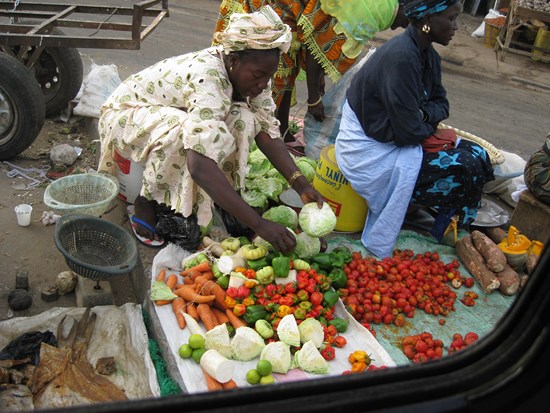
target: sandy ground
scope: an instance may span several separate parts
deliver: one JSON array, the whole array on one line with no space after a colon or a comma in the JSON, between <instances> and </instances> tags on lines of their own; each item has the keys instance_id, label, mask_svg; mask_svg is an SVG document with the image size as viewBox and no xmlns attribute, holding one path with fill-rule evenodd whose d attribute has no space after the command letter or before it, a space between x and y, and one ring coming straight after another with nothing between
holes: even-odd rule
<instances>
[{"instance_id":1,"label":"sandy ground","mask_svg":"<svg viewBox=\"0 0 550 413\"><path fill-rule=\"evenodd\" d=\"M54 286L57 275L68 268L62 256L54 244L55 225L44 226L40 220L42 213L47 210L43 202L43 192L49 181L43 180L37 187L29 187L30 180L21 176L11 177L7 174L12 168L8 164L0 163L0 185L2 196L0 203L0 320L18 316L28 316L40 313L53 306L76 306L76 296L73 292L50 302L41 299L41 291ZM485 46L482 38L475 38L469 35L481 24L482 16L462 15L460 21L460 29L449 47L440 49L444 64L445 76L449 78L460 76L475 87L503 88L509 93L529 93L539 108L536 117L536 122L529 121L529 125L515 125L516 128L534 128L533 136L516 136L518 148L526 145L521 142L528 137L526 156L537 149L549 129L547 111L550 93L550 65L508 52L505 61L499 61L493 50ZM116 63L122 78L154 62L166 55L181 53L208 46L209 40L207 33L214 24L218 2L213 0L195 0L172 6L173 12L169 20L148 38L139 52L124 51L120 52L92 50L81 50L86 67L93 61L98 64ZM96 168L97 146L93 141L96 137L92 122L88 119L73 118L69 124L49 118L35 143L23 153L9 162L22 168L52 168L48 153L55 144L67 142L82 149L82 153L73 167L84 170ZM114 303L120 305L126 302L140 302L143 297L143 285L137 276L132 284L129 276L122 276L110 282L102 282L103 287L111 290ZM28 310L16 312L11 311L7 304L8 293L15 288L16 275L18 271L28 271L30 292L34 302ZM13 208L19 203L30 203L33 207L32 224L26 228L18 226ZM129 229L124 203L116 200L104 218ZM156 250L140 247L141 261L137 272L147 274ZM496 102L494 108L487 108L502 117L503 127L514 128L505 122L513 122L513 110ZM197 37L190 42L188 36L176 44L173 40L175 25L183 26L189 35ZM374 44L378 45L398 32L387 32L379 34ZM295 115L300 116L304 105L298 105ZM460 109L463 116L469 112L468 105ZM485 130L481 119L478 130ZM179 19L187 19L181 25Z\"/></svg>"}]
</instances>

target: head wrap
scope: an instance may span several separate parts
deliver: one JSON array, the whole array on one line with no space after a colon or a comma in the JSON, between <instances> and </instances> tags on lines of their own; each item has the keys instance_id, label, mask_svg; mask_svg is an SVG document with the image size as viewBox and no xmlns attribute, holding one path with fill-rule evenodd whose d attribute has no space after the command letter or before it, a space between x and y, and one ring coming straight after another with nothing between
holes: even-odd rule
<instances>
[{"instance_id":1,"label":"head wrap","mask_svg":"<svg viewBox=\"0 0 550 413\"><path fill-rule=\"evenodd\" d=\"M407 17L411 19L416 20L420 19L428 15L431 15L443 11L452 5L458 2L458 0L414 0L404 3L404 12Z\"/></svg>"},{"instance_id":2,"label":"head wrap","mask_svg":"<svg viewBox=\"0 0 550 413\"><path fill-rule=\"evenodd\" d=\"M233 13L230 18L228 25L224 31L215 33L214 38L217 43L221 44L226 54L234 51L238 51L250 49L272 49L279 48L282 52L287 52L290 47L292 36L290 27L283 23L275 11L269 6L265 6L250 14L242 13Z\"/></svg>"}]
</instances>

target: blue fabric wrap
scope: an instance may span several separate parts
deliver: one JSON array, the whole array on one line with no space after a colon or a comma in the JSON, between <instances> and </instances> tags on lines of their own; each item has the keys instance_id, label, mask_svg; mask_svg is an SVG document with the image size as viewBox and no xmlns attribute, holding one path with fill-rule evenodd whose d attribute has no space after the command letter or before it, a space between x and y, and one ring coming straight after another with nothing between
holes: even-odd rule
<instances>
[{"instance_id":1,"label":"blue fabric wrap","mask_svg":"<svg viewBox=\"0 0 550 413\"><path fill-rule=\"evenodd\" d=\"M405 15L411 19L417 20L422 18L427 15L431 15L443 11L458 1L459 0L414 0L404 5L404 11Z\"/></svg>"}]
</instances>

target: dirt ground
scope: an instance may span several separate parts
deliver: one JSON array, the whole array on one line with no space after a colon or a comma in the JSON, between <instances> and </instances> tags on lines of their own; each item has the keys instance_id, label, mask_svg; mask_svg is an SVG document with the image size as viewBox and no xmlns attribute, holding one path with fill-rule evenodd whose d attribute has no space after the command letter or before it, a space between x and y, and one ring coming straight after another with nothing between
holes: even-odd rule
<instances>
[{"instance_id":1,"label":"dirt ground","mask_svg":"<svg viewBox=\"0 0 550 413\"><path fill-rule=\"evenodd\" d=\"M450 97L469 92L461 101L452 102L455 112L452 119L455 125L469 125L462 128L485 137L492 137L491 142L499 147L521 154L525 159L541 145L550 128L547 111L550 93L550 65L508 52L504 62L497 60L493 50L483 45L483 38L475 38L470 35L482 21L483 16L471 16L465 13L461 16L459 31L450 46L442 50L445 78L453 87L448 89ZM43 202L43 192L49 181L43 179L38 186L29 187L30 180L22 176L8 177L11 165L0 162L0 185L2 196L0 203L0 320L14 317L35 315L55 306L77 306L75 292L60 297L54 301L43 301L41 292L55 285L57 275L68 268L54 241L55 225L42 225L41 214L48 209ZM208 29L214 25L219 2L212 0L195 0L171 5L171 17L148 38L140 51L81 50L86 71L92 61L98 64L116 63L122 78L167 56L209 46ZM48 119L35 143L23 153L8 162L20 168L49 168L47 173L64 175L67 171L55 169L49 158L50 149L57 144L68 143L83 150L73 167L73 171L95 169L97 160L97 134L92 119L74 117L67 123L54 119ZM110 282L100 282L103 287L112 291L113 302L118 305L128 302L142 302L144 286L140 277L121 276ZM28 272L29 288L34 304L27 310L14 312L8 308L7 299L9 292L14 289L17 272ZM124 202L115 200L110 211L102 217L129 229ZM21 203L31 204L34 208L30 227L22 227L17 224L14 207ZM156 250L140 246L140 264L136 272L147 275ZM501 97L490 95L484 101L469 90L483 90L500 90ZM174 32L183 28L196 39L190 42L187 37L177 42L173 41ZM397 32L385 32L377 36L376 46ZM301 84L298 95L303 104L304 88ZM520 108L504 102L521 102ZM297 117L305 105L298 105Z\"/></svg>"}]
</instances>

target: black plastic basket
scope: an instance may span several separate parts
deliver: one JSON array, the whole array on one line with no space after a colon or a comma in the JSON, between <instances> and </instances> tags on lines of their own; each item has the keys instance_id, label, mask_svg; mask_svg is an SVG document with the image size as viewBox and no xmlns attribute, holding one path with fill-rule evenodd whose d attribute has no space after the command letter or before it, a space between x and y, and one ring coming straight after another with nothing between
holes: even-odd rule
<instances>
[{"instance_id":1,"label":"black plastic basket","mask_svg":"<svg viewBox=\"0 0 550 413\"><path fill-rule=\"evenodd\" d=\"M89 215L79 214L63 215L56 224L55 235L55 244L64 257L71 270L83 277L97 281L108 280L113 276L126 274L132 271L138 263L138 249L135 239L130 233L120 226L100 218Z\"/></svg>"}]
</instances>

